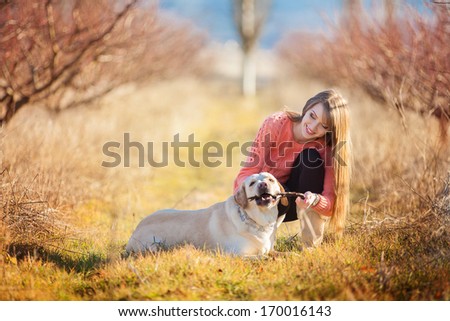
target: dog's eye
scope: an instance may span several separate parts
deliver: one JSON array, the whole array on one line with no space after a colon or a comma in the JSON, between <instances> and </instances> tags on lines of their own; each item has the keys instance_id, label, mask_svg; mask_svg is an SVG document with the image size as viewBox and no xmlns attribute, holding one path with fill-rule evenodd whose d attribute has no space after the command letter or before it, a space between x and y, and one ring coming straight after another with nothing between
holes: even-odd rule
<instances>
[{"instance_id":1,"label":"dog's eye","mask_svg":"<svg viewBox=\"0 0 450 321\"><path fill-rule=\"evenodd\" d=\"M254 185L255 183L255 181L252 181L249 185L250 187Z\"/></svg>"},{"instance_id":2,"label":"dog's eye","mask_svg":"<svg viewBox=\"0 0 450 321\"><path fill-rule=\"evenodd\" d=\"M271 177L269 180L272 184L274 181Z\"/></svg>"}]
</instances>

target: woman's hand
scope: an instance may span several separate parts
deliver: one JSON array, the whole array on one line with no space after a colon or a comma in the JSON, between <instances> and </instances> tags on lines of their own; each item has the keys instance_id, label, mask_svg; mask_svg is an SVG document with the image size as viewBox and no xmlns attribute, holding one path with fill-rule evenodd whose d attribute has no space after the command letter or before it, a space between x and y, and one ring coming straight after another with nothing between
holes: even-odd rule
<instances>
[{"instance_id":1,"label":"woman's hand","mask_svg":"<svg viewBox=\"0 0 450 321\"><path fill-rule=\"evenodd\" d=\"M295 202L296 202L297 207L300 209L304 209L315 206L319 201L319 195L308 191L304 193L304 199L297 197Z\"/></svg>"}]
</instances>

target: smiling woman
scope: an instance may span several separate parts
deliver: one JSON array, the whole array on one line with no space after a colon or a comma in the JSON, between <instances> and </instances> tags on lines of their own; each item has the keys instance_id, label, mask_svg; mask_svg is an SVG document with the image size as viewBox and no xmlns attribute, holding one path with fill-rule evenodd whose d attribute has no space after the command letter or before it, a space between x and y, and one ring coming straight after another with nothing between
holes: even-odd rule
<instances>
[{"instance_id":1,"label":"smiling woman","mask_svg":"<svg viewBox=\"0 0 450 321\"><path fill-rule=\"evenodd\" d=\"M350 162L351 148L348 121L348 108L347 103L337 90L324 90L308 100L301 113L291 111L279 112L268 117L262 125L252 146L251 153L246 162L246 166L242 167L235 181L235 189L247 176L262 171L271 173L282 183L287 191L304 193L304 198L292 199L288 207L279 206L279 215L286 214L285 222L289 221L300 220L303 240L306 246L315 246L321 243L326 222L331 218L331 223L338 234L342 232L348 207L349 197Z\"/></svg>"},{"instance_id":2,"label":"smiling woman","mask_svg":"<svg viewBox=\"0 0 450 321\"><path fill-rule=\"evenodd\" d=\"M293 125L293 129L294 139L298 142L305 142L323 137L326 133L329 128L328 124L330 121L329 119L330 117L328 109L326 109L322 103L318 103L309 110L303 120L298 122Z\"/></svg>"}]
</instances>

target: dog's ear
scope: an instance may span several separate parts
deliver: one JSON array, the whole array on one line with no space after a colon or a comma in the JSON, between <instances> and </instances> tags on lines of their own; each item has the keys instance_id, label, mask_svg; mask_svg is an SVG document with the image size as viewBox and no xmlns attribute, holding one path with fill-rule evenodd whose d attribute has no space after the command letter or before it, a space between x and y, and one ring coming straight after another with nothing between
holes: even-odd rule
<instances>
[{"instance_id":1,"label":"dog's ear","mask_svg":"<svg viewBox=\"0 0 450 321\"><path fill-rule=\"evenodd\" d=\"M289 204L288 198L286 196L282 196L280 201L283 206L288 206ZM280 188L281 193L285 193L285 190L281 183L278 182L278 184Z\"/></svg>"},{"instance_id":2,"label":"dog's ear","mask_svg":"<svg viewBox=\"0 0 450 321\"><path fill-rule=\"evenodd\" d=\"M248 200L247 195L245 189L245 183L242 183L238 189L234 196L234 198L237 204L241 206L242 208L246 208L248 204Z\"/></svg>"}]
</instances>

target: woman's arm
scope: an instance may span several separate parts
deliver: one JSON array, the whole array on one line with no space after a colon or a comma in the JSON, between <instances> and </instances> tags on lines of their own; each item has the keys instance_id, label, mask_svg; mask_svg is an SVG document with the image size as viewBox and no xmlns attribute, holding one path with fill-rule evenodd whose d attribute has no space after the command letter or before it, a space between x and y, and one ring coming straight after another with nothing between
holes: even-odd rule
<instances>
[{"instance_id":1,"label":"woman's arm","mask_svg":"<svg viewBox=\"0 0 450 321\"><path fill-rule=\"evenodd\" d=\"M334 171L332 166L325 167L324 188L322 194L317 194L319 198L318 203L312 208L320 214L326 216L332 216L334 202L335 198L334 175Z\"/></svg>"}]
</instances>

